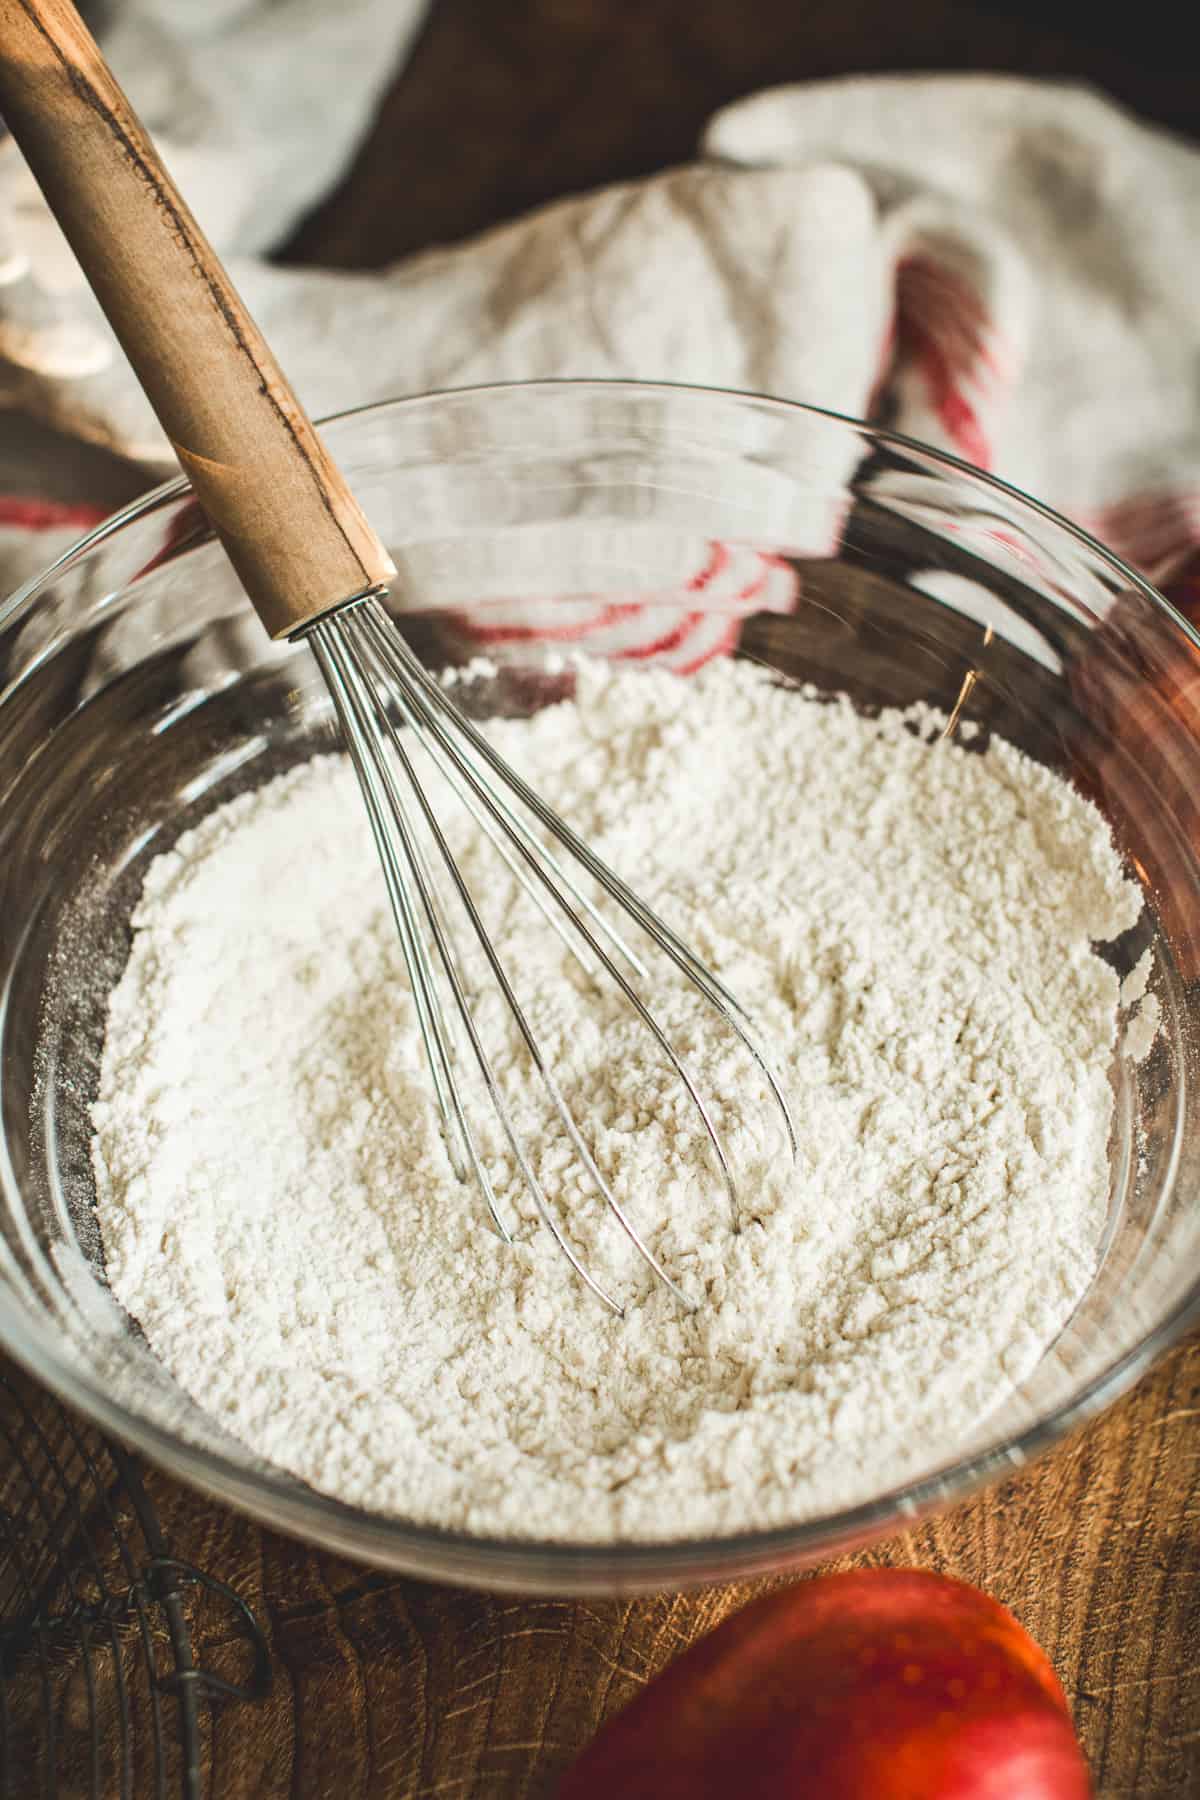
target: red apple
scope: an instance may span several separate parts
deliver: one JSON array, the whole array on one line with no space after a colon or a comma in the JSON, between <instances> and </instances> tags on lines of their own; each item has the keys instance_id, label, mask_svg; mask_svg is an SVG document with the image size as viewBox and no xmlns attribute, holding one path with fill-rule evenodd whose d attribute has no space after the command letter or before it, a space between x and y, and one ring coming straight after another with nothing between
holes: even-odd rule
<instances>
[{"instance_id":1,"label":"red apple","mask_svg":"<svg viewBox=\"0 0 1200 1800\"><path fill-rule=\"evenodd\" d=\"M731 1617L661 1674L603 1730L566 1777L558 1800L824 1800L1088 1800L1091 1786L1059 1683L1045 1655L1003 1606L965 1583L920 1570L876 1569L818 1578L766 1596Z\"/></svg>"}]
</instances>

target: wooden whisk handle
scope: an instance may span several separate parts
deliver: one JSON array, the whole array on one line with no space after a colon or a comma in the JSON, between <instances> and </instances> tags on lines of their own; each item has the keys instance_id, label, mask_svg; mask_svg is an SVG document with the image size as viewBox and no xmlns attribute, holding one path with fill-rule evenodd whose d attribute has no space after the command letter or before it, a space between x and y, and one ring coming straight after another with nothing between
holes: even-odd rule
<instances>
[{"instance_id":1,"label":"wooden whisk handle","mask_svg":"<svg viewBox=\"0 0 1200 1800\"><path fill-rule=\"evenodd\" d=\"M325 449L217 257L184 203L96 45L68 0L0 0L0 113L24 155L266 628L283 637L338 602L395 574L393 564Z\"/></svg>"}]
</instances>

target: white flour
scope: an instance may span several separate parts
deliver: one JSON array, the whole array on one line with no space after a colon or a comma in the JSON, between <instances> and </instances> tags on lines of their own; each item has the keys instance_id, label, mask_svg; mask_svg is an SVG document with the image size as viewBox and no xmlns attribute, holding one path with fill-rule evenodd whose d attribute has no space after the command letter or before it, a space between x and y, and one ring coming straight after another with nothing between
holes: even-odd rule
<instances>
[{"instance_id":1,"label":"white flour","mask_svg":"<svg viewBox=\"0 0 1200 1800\"><path fill-rule=\"evenodd\" d=\"M790 1168L762 1081L711 1012L666 972L656 976L659 1008L690 1060L734 1155L745 1227L736 1235L694 1111L624 1002L591 998L554 937L461 816L453 833L565 1093L590 1128L598 1159L656 1251L702 1306L690 1315L647 1279L542 1114L499 1007L480 1008L547 1191L586 1262L631 1301L622 1322L587 1295L536 1220L482 1103L474 1110L518 1244L489 1235L478 1195L452 1178L429 1096L407 980L351 771L324 757L214 813L149 869L129 965L112 997L93 1152L111 1285L183 1385L250 1446L324 1490L366 1506L478 1532L580 1539L690 1535L778 1523L876 1491L947 1455L1039 1357L1090 1280L1108 1201L1107 1140L1119 984L1091 947L1132 925L1140 909L1098 814L1063 783L997 741L984 754L923 741L900 714L864 721L846 703L814 704L743 663L720 662L687 682L663 673L580 671L577 700L489 728L496 742L738 991L773 1051L797 1120L800 1159Z\"/></svg>"}]
</instances>

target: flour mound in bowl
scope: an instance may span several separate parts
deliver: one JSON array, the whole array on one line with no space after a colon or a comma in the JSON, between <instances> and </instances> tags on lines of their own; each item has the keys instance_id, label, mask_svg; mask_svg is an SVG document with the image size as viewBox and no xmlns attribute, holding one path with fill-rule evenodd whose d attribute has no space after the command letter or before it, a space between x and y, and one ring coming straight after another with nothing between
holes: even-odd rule
<instances>
[{"instance_id":1,"label":"flour mound in bowl","mask_svg":"<svg viewBox=\"0 0 1200 1800\"><path fill-rule=\"evenodd\" d=\"M340 756L321 757L216 810L148 869L127 967L111 997L93 1144L99 1216L111 1286L181 1384L248 1447L324 1491L363 1507L479 1534L582 1541L692 1537L781 1524L878 1494L954 1452L1051 1343L1092 1278L1105 1221L1118 979L1094 948L1134 924L1141 906L1098 812L1064 782L999 740L978 751L932 738L928 714L860 716L846 700L820 704L744 662L718 661L693 678L583 664L572 698L485 728L496 746L664 916L744 1002L790 1097L799 1143L793 1166L765 1080L718 1017L668 965L655 963L652 995L726 1138L739 1189L739 1230L692 1101L611 983L596 995L468 817L446 803L447 828L557 1079L623 1205L698 1309L685 1312L635 1258L540 1099L492 980L471 960L481 1027L554 1212L588 1267L628 1303L616 1319L582 1288L537 1215L485 1099L472 1097L472 1117L514 1245L492 1236L477 1189L454 1178L425 1071L411 990L352 771Z\"/></svg>"}]
</instances>

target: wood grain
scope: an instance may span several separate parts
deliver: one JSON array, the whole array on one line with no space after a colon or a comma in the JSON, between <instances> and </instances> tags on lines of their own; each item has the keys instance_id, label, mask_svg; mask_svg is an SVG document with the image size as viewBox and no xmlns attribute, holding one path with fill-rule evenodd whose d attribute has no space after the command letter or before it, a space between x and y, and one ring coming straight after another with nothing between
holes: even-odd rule
<instances>
[{"instance_id":1,"label":"wood grain","mask_svg":"<svg viewBox=\"0 0 1200 1800\"><path fill-rule=\"evenodd\" d=\"M201 1716L202 1793L212 1800L550 1800L559 1774L601 1725L668 1661L769 1582L623 1601L527 1600L473 1594L390 1576L283 1539L149 1471L145 1480L173 1552L231 1581L252 1606L270 1638L274 1689L263 1703L223 1705ZM1065 1688L1103 1800L1177 1800L1200 1790L1200 1342L1194 1339L1168 1356L1148 1380L1098 1422L1018 1476L938 1518L829 1566L913 1564L949 1572L983 1587L1010 1607L1050 1654ZM185 1600L197 1662L236 1682L248 1678L251 1658L244 1634L220 1597L193 1593ZM82 1684L77 1671L54 1688L60 1740L81 1722ZM150 1782L148 1702L130 1663L139 1769ZM111 1664L98 1657L99 1716L112 1712ZM25 1694L27 1744L36 1743L40 1696L34 1685ZM15 1479L0 1461L0 1507L11 1504Z\"/></svg>"},{"instance_id":2,"label":"wood grain","mask_svg":"<svg viewBox=\"0 0 1200 1800\"><path fill-rule=\"evenodd\" d=\"M966 9L950 0L812 0L648 0L624 9L600 0L438 0L412 65L390 93L347 181L308 221L287 253L292 257L362 268L487 225L546 198L688 157L710 109L765 82L876 69L992 68L1091 79L1168 126L1200 132L1200 97L1171 12L1156 0L1138 9L1138 29L1079 0L992 0ZM271 1699L254 1708L231 1704L202 1717L202 1791L215 1800L550 1800L558 1773L598 1727L660 1667L756 1590L744 1587L605 1604L496 1599L397 1579L280 1539L151 1471L147 1481L175 1553L236 1584L269 1630L276 1681ZM1004 1485L850 1561L919 1563L976 1581L1010 1606L1050 1653L1065 1685L1104 1800L1181 1800L1200 1789L1200 1339L1174 1351L1138 1389L1083 1433ZM199 1659L235 1680L248 1674L249 1651L227 1608L209 1595L186 1599ZM135 1792L151 1792L144 1718ZM80 1679L73 1675L61 1708L83 1718ZM0 1455L0 1508L9 1495Z\"/></svg>"},{"instance_id":3,"label":"wood grain","mask_svg":"<svg viewBox=\"0 0 1200 1800\"><path fill-rule=\"evenodd\" d=\"M19 145L264 623L272 635L284 635L322 611L394 575L394 567L317 434L69 0L0 0L0 112Z\"/></svg>"},{"instance_id":4,"label":"wood grain","mask_svg":"<svg viewBox=\"0 0 1200 1800\"><path fill-rule=\"evenodd\" d=\"M269 1728L258 1726L227 1765L224 1795L447 1796L460 1800L531 1800L552 1793L555 1778L604 1720L670 1659L765 1584L608 1603L494 1600L367 1573L349 1563L298 1549L229 1516L209 1515L205 1529L217 1564L242 1569L245 1592L266 1613L282 1674ZM942 1517L836 1564L909 1563L941 1569L978 1584L1009 1606L1050 1654L1067 1691L1103 1799L1163 1800L1200 1790L1200 1345L1193 1341L1097 1425L1023 1474ZM169 1529L194 1533L194 1501L166 1484L153 1485Z\"/></svg>"}]
</instances>

